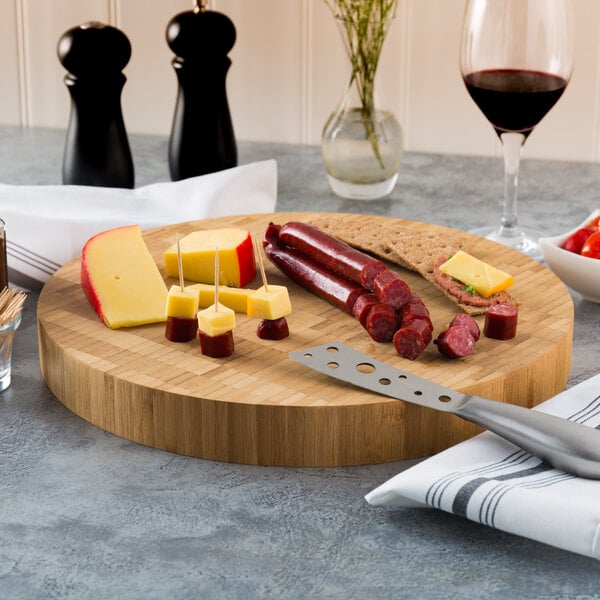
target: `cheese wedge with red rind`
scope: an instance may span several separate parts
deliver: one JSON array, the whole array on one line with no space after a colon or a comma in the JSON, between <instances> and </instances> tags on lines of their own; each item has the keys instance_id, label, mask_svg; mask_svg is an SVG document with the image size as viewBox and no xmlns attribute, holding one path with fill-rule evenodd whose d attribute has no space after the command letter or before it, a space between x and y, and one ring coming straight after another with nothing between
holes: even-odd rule
<instances>
[{"instance_id":1,"label":"cheese wedge with red rind","mask_svg":"<svg viewBox=\"0 0 600 600\"><path fill-rule=\"evenodd\" d=\"M256 266L251 235L247 230L236 228L222 228L216 229L194 231L179 240L183 278L191 281L210 284L215 282L215 256L217 247L219 254L219 284L234 287L243 287L254 279L256 275ZM177 244L173 244L164 254L165 272L168 277L179 277L179 270L177 248Z\"/></svg>"},{"instance_id":2,"label":"cheese wedge with red rind","mask_svg":"<svg viewBox=\"0 0 600 600\"><path fill-rule=\"evenodd\" d=\"M139 226L133 225L108 230L94 236L87 241L83 248L81 256L81 286L88 300L103 323L112 329L166 321L167 288L158 268L143 239Z\"/></svg>"}]
</instances>

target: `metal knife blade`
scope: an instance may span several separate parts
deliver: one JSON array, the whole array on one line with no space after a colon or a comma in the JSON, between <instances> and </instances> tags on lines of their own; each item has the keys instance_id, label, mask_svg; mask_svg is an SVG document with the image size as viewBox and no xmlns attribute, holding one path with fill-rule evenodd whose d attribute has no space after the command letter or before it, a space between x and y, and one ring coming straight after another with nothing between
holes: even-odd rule
<instances>
[{"instance_id":1,"label":"metal knife blade","mask_svg":"<svg viewBox=\"0 0 600 600\"><path fill-rule=\"evenodd\" d=\"M453 414L488 429L552 465L578 476L600 480L600 431L569 420L519 406L464 394L378 361L340 342L332 342L290 353L290 358L320 373L388 397Z\"/></svg>"}]
</instances>

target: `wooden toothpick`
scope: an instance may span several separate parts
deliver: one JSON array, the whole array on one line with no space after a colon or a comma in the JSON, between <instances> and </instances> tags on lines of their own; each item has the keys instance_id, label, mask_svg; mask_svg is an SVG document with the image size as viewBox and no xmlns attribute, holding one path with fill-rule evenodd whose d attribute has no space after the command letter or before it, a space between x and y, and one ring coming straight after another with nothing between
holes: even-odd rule
<instances>
[{"instance_id":1,"label":"wooden toothpick","mask_svg":"<svg viewBox=\"0 0 600 600\"><path fill-rule=\"evenodd\" d=\"M216 246L215 253L215 257L214 290L214 298L215 312L218 312L218 298L219 276L219 250Z\"/></svg>"},{"instance_id":2,"label":"wooden toothpick","mask_svg":"<svg viewBox=\"0 0 600 600\"><path fill-rule=\"evenodd\" d=\"M0 326L7 324L16 318L21 311L24 302L26 298L26 294L13 288L5 287L0 294Z\"/></svg>"},{"instance_id":3,"label":"wooden toothpick","mask_svg":"<svg viewBox=\"0 0 600 600\"><path fill-rule=\"evenodd\" d=\"M263 259L262 258L262 254L259 247L258 242L254 241L255 251L259 265L259 267L264 287L266 292L268 292L268 286L266 276Z\"/></svg>"},{"instance_id":4,"label":"wooden toothpick","mask_svg":"<svg viewBox=\"0 0 600 600\"><path fill-rule=\"evenodd\" d=\"M179 280L180 282L181 292L184 292L184 283L182 263L182 259L180 245L180 236L178 233L176 242L177 246L178 264Z\"/></svg>"}]
</instances>

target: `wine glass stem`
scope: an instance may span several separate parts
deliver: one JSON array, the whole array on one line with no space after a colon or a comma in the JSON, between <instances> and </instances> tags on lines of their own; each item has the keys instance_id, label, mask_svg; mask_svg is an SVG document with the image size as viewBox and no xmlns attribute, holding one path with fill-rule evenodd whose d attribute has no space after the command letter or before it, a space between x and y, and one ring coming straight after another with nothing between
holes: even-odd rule
<instances>
[{"instance_id":1,"label":"wine glass stem","mask_svg":"<svg viewBox=\"0 0 600 600\"><path fill-rule=\"evenodd\" d=\"M516 237L520 235L520 230L518 224L517 204L519 171L522 148L526 137L521 133L515 133L507 132L501 134L501 138L504 158L505 181L504 200L500 229L499 233L501 237Z\"/></svg>"}]
</instances>

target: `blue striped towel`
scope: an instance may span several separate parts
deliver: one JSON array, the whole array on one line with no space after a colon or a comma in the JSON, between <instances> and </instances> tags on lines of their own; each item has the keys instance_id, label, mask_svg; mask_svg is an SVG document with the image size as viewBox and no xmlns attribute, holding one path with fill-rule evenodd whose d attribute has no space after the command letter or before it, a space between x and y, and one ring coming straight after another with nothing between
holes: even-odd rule
<instances>
[{"instance_id":1,"label":"blue striped towel","mask_svg":"<svg viewBox=\"0 0 600 600\"><path fill-rule=\"evenodd\" d=\"M417 505L437 508L495 528L580 554L600 559L600 481L576 477L551 466L491 432L487 431L421 462L392 478L368 494L365 499L372 505L411 506ZM541 404L534 409L566 418L596 428L600 428L600 375L596 375Z\"/></svg>"}]
</instances>

